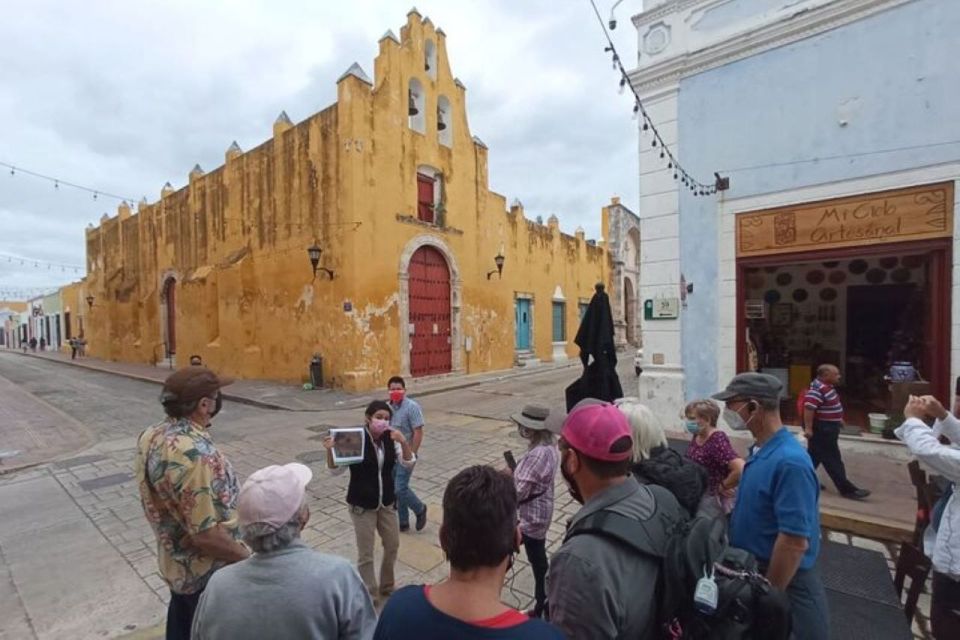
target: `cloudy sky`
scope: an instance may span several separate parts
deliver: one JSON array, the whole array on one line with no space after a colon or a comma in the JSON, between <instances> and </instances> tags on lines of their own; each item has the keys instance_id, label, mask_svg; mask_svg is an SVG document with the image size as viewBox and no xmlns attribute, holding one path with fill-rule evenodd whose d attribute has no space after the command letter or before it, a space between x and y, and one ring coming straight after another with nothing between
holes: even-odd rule
<instances>
[{"instance_id":1,"label":"cloudy sky","mask_svg":"<svg viewBox=\"0 0 960 640\"><path fill-rule=\"evenodd\" d=\"M413 0L356 0L339 3L311 0L105 1L31 0L3 13L0 37L0 161L134 199L156 200L165 181L182 188L193 165L215 169L232 139L248 150L271 136L271 124L282 109L298 122L335 101L335 79L355 60L372 76L378 38L389 28L398 34ZM557 214L566 232L583 225L589 236L599 236L599 208L617 194L633 209L638 201L636 138L629 97L618 95L618 81L588 0L428 0L417 2L419 11L445 30L453 73L466 83L470 128L490 146L490 187L509 199L521 198L529 216ZM84 265L84 228L106 212L115 215L118 201L60 186L0 167L0 299L13 288L45 287L78 279L83 275L57 265ZM637 39L629 17L641 9L642 0L627 0L618 8L619 26L613 35L624 59L634 60ZM45 262L39 266L8 261L11 255ZM605 18L613 0L598 1Z\"/></svg>"}]
</instances>

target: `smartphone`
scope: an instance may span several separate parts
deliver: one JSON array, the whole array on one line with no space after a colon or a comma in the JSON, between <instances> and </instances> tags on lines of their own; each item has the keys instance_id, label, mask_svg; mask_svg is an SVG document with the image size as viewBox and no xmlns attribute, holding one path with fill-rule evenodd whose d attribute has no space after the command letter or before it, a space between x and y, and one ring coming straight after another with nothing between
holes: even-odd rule
<instances>
[{"instance_id":1,"label":"smartphone","mask_svg":"<svg viewBox=\"0 0 960 640\"><path fill-rule=\"evenodd\" d=\"M508 467L513 472L516 468L517 464L512 452L508 450L509 451L504 451L503 456Z\"/></svg>"}]
</instances>

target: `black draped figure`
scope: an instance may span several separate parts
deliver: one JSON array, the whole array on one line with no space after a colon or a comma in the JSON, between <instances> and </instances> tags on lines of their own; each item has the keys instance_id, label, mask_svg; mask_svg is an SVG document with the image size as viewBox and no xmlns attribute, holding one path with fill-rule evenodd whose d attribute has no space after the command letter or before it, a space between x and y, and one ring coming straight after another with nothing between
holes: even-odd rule
<instances>
[{"instance_id":1,"label":"black draped figure","mask_svg":"<svg viewBox=\"0 0 960 640\"><path fill-rule=\"evenodd\" d=\"M585 398L594 398L610 402L624 396L616 370L617 360L614 339L614 327L609 298L602 284L597 284L592 298L582 320L574 341L580 348L580 357L584 368L581 377L566 388L566 402L568 412L578 402Z\"/></svg>"}]
</instances>

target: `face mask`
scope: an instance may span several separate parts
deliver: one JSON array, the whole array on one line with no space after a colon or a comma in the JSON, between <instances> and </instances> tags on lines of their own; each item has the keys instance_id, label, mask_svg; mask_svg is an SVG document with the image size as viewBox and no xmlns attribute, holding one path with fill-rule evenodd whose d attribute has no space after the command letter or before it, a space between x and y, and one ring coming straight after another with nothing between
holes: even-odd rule
<instances>
[{"instance_id":1,"label":"face mask","mask_svg":"<svg viewBox=\"0 0 960 640\"><path fill-rule=\"evenodd\" d=\"M375 418L370 421L370 429L373 439L378 439L382 436L384 432L388 430L390 426L388 420L378 419Z\"/></svg>"},{"instance_id":2,"label":"face mask","mask_svg":"<svg viewBox=\"0 0 960 640\"><path fill-rule=\"evenodd\" d=\"M574 477L566 469L565 465L561 462L560 470L563 477L568 486L568 490L571 496L576 501L581 504L583 504L584 500Z\"/></svg>"},{"instance_id":3,"label":"face mask","mask_svg":"<svg viewBox=\"0 0 960 640\"><path fill-rule=\"evenodd\" d=\"M399 404L403 401L405 394L405 390L390 390L389 395L390 401L394 404Z\"/></svg>"},{"instance_id":4,"label":"face mask","mask_svg":"<svg viewBox=\"0 0 960 640\"><path fill-rule=\"evenodd\" d=\"M685 422L685 424L687 431L692 434L696 434L700 431L700 426L698 422L689 420Z\"/></svg>"},{"instance_id":5,"label":"face mask","mask_svg":"<svg viewBox=\"0 0 960 640\"><path fill-rule=\"evenodd\" d=\"M724 408L723 413L723 417L728 426L733 430L738 431L743 431L748 429L748 425L747 423L738 412L728 408Z\"/></svg>"}]
</instances>

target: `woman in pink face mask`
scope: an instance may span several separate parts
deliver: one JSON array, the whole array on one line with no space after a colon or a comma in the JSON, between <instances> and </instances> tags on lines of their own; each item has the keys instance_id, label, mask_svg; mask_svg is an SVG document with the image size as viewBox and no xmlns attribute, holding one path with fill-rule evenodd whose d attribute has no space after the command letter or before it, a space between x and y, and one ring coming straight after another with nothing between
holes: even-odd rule
<instances>
[{"instance_id":1,"label":"woman in pink face mask","mask_svg":"<svg viewBox=\"0 0 960 640\"><path fill-rule=\"evenodd\" d=\"M336 476L349 467L350 475L347 499L355 532L358 555L358 571L376 605L380 608L395 589L394 573L399 545L399 530L394 483L394 467L396 463L412 470L417 458L403 435L389 426L392 411L385 401L372 401L365 410L365 439L363 461L344 467L335 465L332 452L333 438L328 436L323 443L327 451L327 465ZM383 558L378 582L374 569L374 541L378 532L383 545Z\"/></svg>"}]
</instances>

